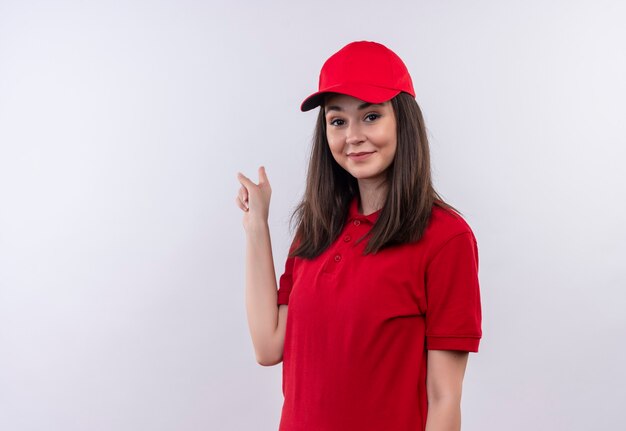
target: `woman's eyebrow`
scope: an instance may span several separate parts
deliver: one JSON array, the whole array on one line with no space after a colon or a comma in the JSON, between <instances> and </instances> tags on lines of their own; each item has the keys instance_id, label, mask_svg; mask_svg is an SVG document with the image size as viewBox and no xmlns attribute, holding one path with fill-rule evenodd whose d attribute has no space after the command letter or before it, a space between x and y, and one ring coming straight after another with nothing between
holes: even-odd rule
<instances>
[{"instance_id":1,"label":"woman's eyebrow","mask_svg":"<svg viewBox=\"0 0 626 431\"><path fill-rule=\"evenodd\" d=\"M385 106L381 103L372 103L366 102L358 106L358 110L362 110L367 108L371 106L381 106L381 107ZM325 108L325 112L334 111L343 111L343 108L337 105L330 105Z\"/></svg>"}]
</instances>

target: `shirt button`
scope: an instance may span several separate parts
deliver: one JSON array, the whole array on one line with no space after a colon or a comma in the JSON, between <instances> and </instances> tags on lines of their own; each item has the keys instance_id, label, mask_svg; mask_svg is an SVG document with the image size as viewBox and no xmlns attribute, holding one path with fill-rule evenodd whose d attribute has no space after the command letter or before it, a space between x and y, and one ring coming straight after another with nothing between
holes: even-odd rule
<instances>
[{"instance_id":1,"label":"shirt button","mask_svg":"<svg viewBox=\"0 0 626 431\"><path fill-rule=\"evenodd\" d=\"M341 254L340 256L339 254L335 256L334 259L337 263L338 262L341 260Z\"/></svg>"},{"instance_id":2,"label":"shirt button","mask_svg":"<svg viewBox=\"0 0 626 431\"><path fill-rule=\"evenodd\" d=\"M354 220L353 224L356 226L359 226L360 224L360 220Z\"/></svg>"},{"instance_id":3,"label":"shirt button","mask_svg":"<svg viewBox=\"0 0 626 431\"><path fill-rule=\"evenodd\" d=\"M344 238L344 242L349 242L351 239L350 235L346 235Z\"/></svg>"}]
</instances>

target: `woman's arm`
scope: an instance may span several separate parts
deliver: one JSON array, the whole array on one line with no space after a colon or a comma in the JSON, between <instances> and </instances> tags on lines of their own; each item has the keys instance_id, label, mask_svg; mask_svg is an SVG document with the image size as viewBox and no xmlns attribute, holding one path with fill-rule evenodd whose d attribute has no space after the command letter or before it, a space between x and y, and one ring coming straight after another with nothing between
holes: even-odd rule
<instances>
[{"instance_id":1,"label":"woman's arm","mask_svg":"<svg viewBox=\"0 0 626 431\"><path fill-rule=\"evenodd\" d=\"M246 256L245 260L246 306L249 328L255 352L257 362L262 365L272 365L281 361L284 333L280 336L278 329L284 330L285 324L279 321L279 317L286 320L286 306L280 314L277 302L277 287L268 222L269 205L271 193L271 189L264 168L259 167L259 185L254 183L240 172L238 178L242 185L239 191L236 201L239 207L244 213L243 223L246 233Z\"/></svg>"},{"instance_id":2,"label":"woman's arm","mask_svg":"<svg viewBox=\"0 0 626 431\"><path fill-rule=\"evenodd\" d=\"M428 407L426 431L461 431L461 407L462 384L468 359L469 352L461 351L437 350L429 350L427 360L427 385Z\"/></svg>"}]
</instances>

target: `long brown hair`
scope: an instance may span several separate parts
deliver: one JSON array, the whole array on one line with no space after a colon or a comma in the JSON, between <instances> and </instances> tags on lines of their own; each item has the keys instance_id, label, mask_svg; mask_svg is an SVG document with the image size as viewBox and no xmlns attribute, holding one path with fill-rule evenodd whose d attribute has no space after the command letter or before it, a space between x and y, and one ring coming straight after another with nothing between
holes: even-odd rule
<instances>
[{"instance_id":1,"label":"long brown hair","mask_svg":"<svg viewBox=\"0 0 626 431\"><path fill-rule=\"evenodd\" d=\"M391 100L396 119L397 143L395 156L387 171L388 192L382 209L373 227L365 237L370 237L363 254L373 253L394 245L417 241L421 238L428 224L433 205L462 214L442 199L434 189L431 177L430 154L425 125L421 111L415 99L409 94L401 92ZM317 119L308 168L305 193L291 216L290 225L296 220L297 229L289 256L297 256L310 259L318 256L335 241L343 229L348 213L350 201L359 193L357 180L335 161L330 150L326 135L325 105L321 105Z\"/></svg>"}]
</instances>

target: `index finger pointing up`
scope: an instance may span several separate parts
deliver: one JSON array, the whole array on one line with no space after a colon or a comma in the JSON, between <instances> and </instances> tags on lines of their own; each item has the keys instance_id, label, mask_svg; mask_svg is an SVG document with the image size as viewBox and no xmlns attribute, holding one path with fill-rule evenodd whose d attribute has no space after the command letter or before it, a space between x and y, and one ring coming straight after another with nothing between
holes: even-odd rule
<instances>
[{"instance_id":1,"label":"index finger pointing up","mask_svg":"<svg viewBox=\"0 0 626 431\"><path fill-rule=\"evenodd\" d=\"M259 183L264 183L268 182L267 174L266 173L265 168L264 166L260 166L258 170L259 178Z\"/></svg>"}]
</instances>

